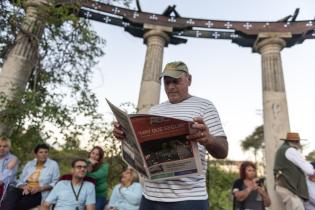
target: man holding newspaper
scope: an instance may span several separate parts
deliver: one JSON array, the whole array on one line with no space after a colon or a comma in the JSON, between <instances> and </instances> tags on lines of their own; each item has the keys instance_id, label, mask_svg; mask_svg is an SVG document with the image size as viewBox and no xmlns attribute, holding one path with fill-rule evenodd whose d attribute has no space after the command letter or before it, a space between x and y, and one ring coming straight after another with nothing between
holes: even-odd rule
<instances>
[{"instance_id":1,"label":"man holding newspaper","mask_svg":"<svg viewBox=\"0 0 315 210\"><path fill-rule=\"evenodd\" d=\"M209 210L208 197L206 189L206 173L207 163L205 157L207 150L214 158L226 158L228 151L228 143L217 111L214 105L208 100L194 96L189 94L189 87L191 84L192 78L185 63L179 61L168 63L165 67L160 77L164 82L164 87L169 101L167 101L155 106L150 109L149 114L178 118L184 120L193 121L193 127L195 131L187 136L187 139L198 143L198 148L203 169L201 175L197 175L156 181L145 179L144 184L144 191L140 206L140 210L155 210L159 209L172 210ZM123 140L125 135L120 124L115 123L113 133L117 139Z\"/></svg>"}]
</instances>

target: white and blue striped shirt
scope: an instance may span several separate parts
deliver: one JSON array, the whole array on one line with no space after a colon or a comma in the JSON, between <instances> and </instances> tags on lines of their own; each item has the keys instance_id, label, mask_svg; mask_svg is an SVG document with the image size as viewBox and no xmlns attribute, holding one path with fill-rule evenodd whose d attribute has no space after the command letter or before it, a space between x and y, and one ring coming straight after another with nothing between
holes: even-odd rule
<instances>
[{"instance_id":1,"label":"white and blue striped shirt","mask_svg":"<svg viewBox=\"0 0 315 210\"><path fill-rule=\"evenodd\" d=\"M188 200L206 200L208 196L206 188L206 175L207 163L205 158L206 152L206 148L199 144L198 147L203 168L202 174L189 177L179 178L169 180L153 181L146 179L144 183L144 196L149 200L165 202L174 202ZM173 104L168 101L152 107L149 112L149 114L178 118L179 119L190 121L195 117L202 117L212 136L225 136L218 113L214 105L208 100L193 96L192 96L179 103Z\"/></svg>"}]
</instances>

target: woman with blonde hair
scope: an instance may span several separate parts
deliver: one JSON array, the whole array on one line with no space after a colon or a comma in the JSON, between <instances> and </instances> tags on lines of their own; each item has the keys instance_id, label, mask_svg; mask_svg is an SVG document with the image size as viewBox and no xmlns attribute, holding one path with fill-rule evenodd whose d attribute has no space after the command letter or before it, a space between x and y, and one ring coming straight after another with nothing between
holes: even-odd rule
<instances>
[{"instance_id":1,"label":"woman with blonde hair","mask_svg":"<svg viewBox=\"0 0 315 210\"><path fill-rule=\"evenodd\" d=\"M138 181L139 180L137 172L133 169L131 168L127 168L122 174L120 184L118 184L114 187L108 206L107 210L138 210L139 208L140 203L142 195L142 188Z\"/></svg>"}]
</instances>

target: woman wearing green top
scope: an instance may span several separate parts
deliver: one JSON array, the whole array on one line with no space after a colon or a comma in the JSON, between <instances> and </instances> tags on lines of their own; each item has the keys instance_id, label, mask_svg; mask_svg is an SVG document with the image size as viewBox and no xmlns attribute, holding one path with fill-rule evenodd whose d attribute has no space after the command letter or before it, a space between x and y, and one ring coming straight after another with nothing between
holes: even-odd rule
<instances>
[{"instance_id":1,"label":"woman wearing green top","mask_svg":"<svg viewBox=\"0 0 315 210\"><path fill-rule=\"evenodd\" d=\"M103 210L107 202L106 198L107 192L108 183L107 183L109 167L108 163L104 163L103 160L104 156L104 152L102 148L98 146L96 146L90 151L88 160L90 163L90 165L88 169L89 172L88 172L87 176L91 178L95 179L96 183L95 187L96 195L96 206L95 210Z\"/></svg>"}]
</instances>

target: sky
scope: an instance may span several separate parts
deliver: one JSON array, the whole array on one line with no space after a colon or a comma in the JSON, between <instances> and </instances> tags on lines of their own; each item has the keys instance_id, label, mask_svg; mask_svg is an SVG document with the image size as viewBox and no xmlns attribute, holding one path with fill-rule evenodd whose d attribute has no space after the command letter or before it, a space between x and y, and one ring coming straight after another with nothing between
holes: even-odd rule
<instances>
[{"instance_id":1,"label":"sky","mask_svg":"<svg viewBox=\"0 0 315 210\"><path fill-rule=\"evenodd\" d=\"M186 63L192 75L192 85L189 90L191 94L208 99L213 102L218 110L230 147L228 158L236 160L252 159L251 155L242 151L240 147L240 142L253 132L256 127L262 124L262 95L261 72L261 56L255 53L249 48L244 48L225 40L202 39L188 38L187 44L169 45L164 50L163 66L170 61L182 60ZM126 102L137 104L146 50L143 40L132 36L119 27L93 22L93 28L102 38L106 39L105 55L99 60L99 64L93 68L94 73L92 87L100 101L100 110L112 119L112 115L105 101L105 97L117 105ZM168 5L176 5L176 9L182 17L187 17L220 20L263 21L275 21L293 13L296 8L300 8L300 13L297 20L313 19L315 15L315 0L266 0L262 1L254 0L196 0L192 1L184 0L139 0L143 11L161 14ZM307 139L307 145L304 150L304 155L315 149L315 134L314 130L315 106L315 61L314 56L315 52L315 40L307 40L303 43L286 49L281 52L288 105L291 130L300 133L301 138ZM160 101L165 101L167 98L162 87Z\"/></svg>"}]
</instances>

